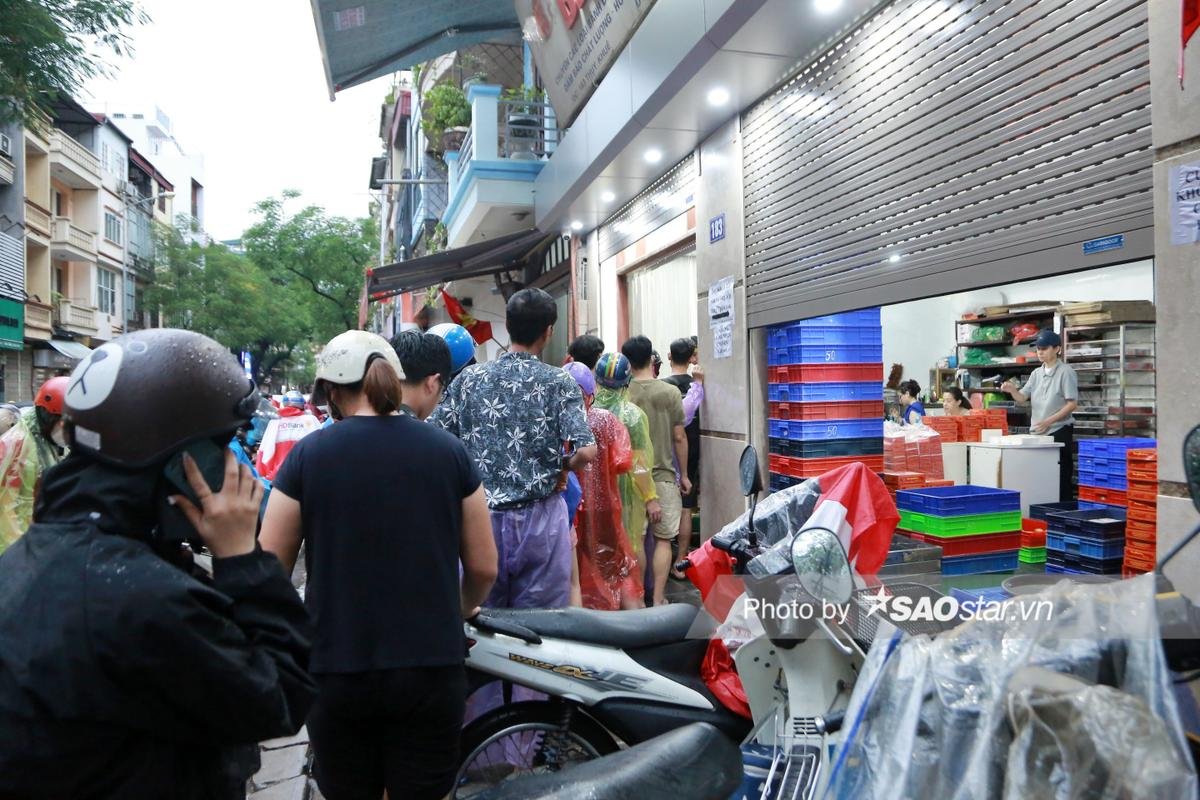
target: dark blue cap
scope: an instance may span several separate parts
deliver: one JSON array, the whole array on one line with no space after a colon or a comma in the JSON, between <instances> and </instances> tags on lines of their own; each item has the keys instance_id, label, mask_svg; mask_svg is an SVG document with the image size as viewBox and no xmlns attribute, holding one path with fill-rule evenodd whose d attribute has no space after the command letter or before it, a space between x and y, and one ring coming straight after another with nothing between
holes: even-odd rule
<instances>
[{"instance_id":1,"label":"dark blue cap","mask_svg":"<svg viewBox=\"0 0 1200 800\"><path fill-rule=\"evenodd\" d=\"M1033 343L1033 347L1059 346L1063 343L1060 336L1051 329L1041 329Z\"/></svg>"}]
</instances>

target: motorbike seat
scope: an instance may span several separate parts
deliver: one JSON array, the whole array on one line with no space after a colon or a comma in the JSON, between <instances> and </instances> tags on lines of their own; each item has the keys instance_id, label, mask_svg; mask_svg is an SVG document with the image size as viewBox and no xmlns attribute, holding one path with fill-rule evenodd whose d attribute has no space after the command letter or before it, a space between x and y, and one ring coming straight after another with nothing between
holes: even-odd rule
<instances>
[{"instance_id":1,"label":"motorbike seat","mask_svg":"<svg viewBox=\"0 0 1200 800\"><path fill-rule=\"evenodd\" d=\"M607 611L572 607L560 609L485 609L483 613L488 617L520 625L542 636L557 638L624 649L647 647L685 640L696 619L699 608L681 603L642 609Z\"/></svg>"},{"instance_id":2,"label":"motorbike seat","mask_svg":"<svg viewBox=\"0 0 1200 800\"><path fill-rule=\"evenodd\" d=\"M729 797L742 782L743 767L739 748L713 727L705 723L694 723L602 758L582 763L562 771L514 779L478 795L476 800L574 800L581 797L606 800L636 797L679 797L691 800L722 800Z\"/></svg>"}]
</instances>

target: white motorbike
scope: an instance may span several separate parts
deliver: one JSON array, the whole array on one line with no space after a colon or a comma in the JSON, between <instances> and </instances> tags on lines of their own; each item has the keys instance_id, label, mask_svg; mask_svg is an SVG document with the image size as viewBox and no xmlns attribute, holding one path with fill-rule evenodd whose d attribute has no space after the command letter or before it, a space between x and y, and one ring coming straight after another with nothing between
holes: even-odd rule
<instances>
[{"instance_id":1,"label":"white motorbike","mask_svg":"<svg viewBox=\"0 0 1200 800\"><path fill-rule=\"evenodd\" d=\"M695 722L707 722L744 748L754 788L734 796L759 798L812 798L820 786L826 756L837 743L837 731L872 632L850 631L820 617L771 625L737 650L735 661L752 713L752 721L725 708L701 679L701 665L716 625L706 612L688 604L626 611L601 611L573 608L550 610L486 610L467 623L469 690L500 680L505 701L464 728L455 797L470 797L498 783L523 774L554 772L581 761L594 759ZM753 513L762 484L754 448L747 448L742 459L742 489L751 502L744 526L714 544L733 555L750 595L781 603L780 585L804 602L849 604L870 590L858 589L838 536L822 528L803 529L803 520L766 519L768 533L787 532L760 546ZM775 573L754 578L749 563L775 553ZM862 613L859 627L876 622ZM795 572L789 580L779 580L779 572ZM786 516L784 503L771 506Z\"/></svg>"}]
</instances>

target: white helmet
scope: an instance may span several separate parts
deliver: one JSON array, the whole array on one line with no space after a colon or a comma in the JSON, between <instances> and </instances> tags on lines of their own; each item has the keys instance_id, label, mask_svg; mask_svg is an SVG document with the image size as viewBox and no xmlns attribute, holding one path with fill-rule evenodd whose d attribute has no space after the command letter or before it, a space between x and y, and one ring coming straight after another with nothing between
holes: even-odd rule
<instances>
[{"instance_id":1,"label":"white helmet","mask_svg":"<svg viewBox=\"0 0 1200 800\"><path fill-rule=\"evenodd\" d=\"M382 357L391 365L401 380L405 377L401 364L394 350L385 339L374 333L358 330L351 330L334 337L323 349L316 359L316 379L340 385L354 384L364 379L369 365L375 358Z\"/></svg>"}]
</instances>

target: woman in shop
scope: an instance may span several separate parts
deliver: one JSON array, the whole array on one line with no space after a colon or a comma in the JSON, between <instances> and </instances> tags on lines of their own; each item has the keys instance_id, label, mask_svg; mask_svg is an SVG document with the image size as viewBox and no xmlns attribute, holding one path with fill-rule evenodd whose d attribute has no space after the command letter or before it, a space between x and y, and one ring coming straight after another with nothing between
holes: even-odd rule
<instances>
[{"instance_id":1,"label":"woman in shop","mask_svg":"<svg viewBox=\"0 0 1200 800\"><path fill-rule=\"evenodd\" d=\"M970 401L960 388L956 387L950 387L943 392L942 399L943 408L947 416L964 416L969 414L972 408Z\"/></svg>"},{"instance_id":2,"label":"woman in shop","mask_svg":"<svg viewBox=\"0 0 1200 800\"><path fill-rule=\"evenodd\" d=\"M901 383L899 387L900 394L899 399L903 408L902 421L904 425L918 425L927 412L918 398L920 391L919 384L914 380L908 380Z\"/></svg>"},{"instance_id":3,"label":"woman in shop","mask_svg":"<svg viewBox=\"0 0 1200 800\"><path fill-rule=\"evenodd\" d=\"M1070 500L1072 496L1073 411L1078 407L1078 388L1077 377L1073 369L1060 359L1062 339L1054 330L1042 329L1033 343L1042 366L1034 370L1023 387L1019 388L1011 380L1003 383L1001 389L1022 404L1031 404L1031 433L1052 436L1054 441L1064 444L1060 459L1060 500Z\"/></svg>"}]
</instances>

